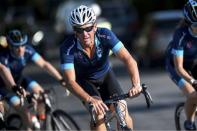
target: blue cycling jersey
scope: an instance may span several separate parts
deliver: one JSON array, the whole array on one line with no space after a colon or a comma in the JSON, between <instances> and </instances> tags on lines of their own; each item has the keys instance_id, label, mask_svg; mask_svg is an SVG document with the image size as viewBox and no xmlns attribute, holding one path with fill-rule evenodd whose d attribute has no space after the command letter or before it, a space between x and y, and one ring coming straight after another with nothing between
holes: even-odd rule
<instances>
[{"instance_id":1,"label":"blue cycling jersey","mask_svg":"<svg viewBox=\"0 0 197 131\"><path fill-rule=\"evenodd\" d=\"M197 36L193 35L191 29L187 27L181 27L177 29L174 34L173 39L170 43L167 49L166 64L166 68L169 73L171 79L181 88L185 86L186 80L178 74L174 67L173 57L176 56L182 56L183 58L183 65L186 70L191 70L192 67L196 58L197 58Z\"/></svg>"},{"instance_id":2,"label":"blue cycling jersey","mask_svg":"<svg viewBox=\"0 0 197 131\"><path fill-rule=\"evenodd\" d=\"M10 69L11 73L15 80L16 81L21 77L22 73L23 70L28 62L33 61L37 61L40 57L40 55L29 45L24 45L26 46L25 51L25 53L23 57L18 58L13 55L10 51L11 50L5 50L5 51L0 53L0 63L4 65ZM0 78L0 87L4 86L2 78Z\"/></svg>"},{"instance_id":3,"label":"blue cycling jersey","mask_svg":"<svg viewBox=\"0 0 197 131\"><path fill-rule=\"evenodd\" d=\"M167 49L167 64L171 64L169 65L174 66L173 60L173 56L183 56L184 60L184 66L189 68L189 67L194 61L197 57L197 36L193 35L191 29L187 27L182 27L178 29L177 29L173 37L173 39L170 43Z\"/></svg>"},{"instance_id":4,"label":"blue cycling jersey","mask_svg":"<svg viewBox=\"0 0 197 131\"><path fill-rule=\"evenodd\" d=\"M110 49L114 52L112 53L117 53L122 46L123 48L123 45L121 41L117 38L113 32L105 28L98 28L95 34L95 42L96 50L94 56L90 59L83 50L78 40L74 35L65 40L63 44L60 47L61 68L63 70L71 69L75 68L76 75L78 78L91 79L98 79L102 77L110 68L109 64L109 60L108 58Z\"/></svg>"}]
</instances>

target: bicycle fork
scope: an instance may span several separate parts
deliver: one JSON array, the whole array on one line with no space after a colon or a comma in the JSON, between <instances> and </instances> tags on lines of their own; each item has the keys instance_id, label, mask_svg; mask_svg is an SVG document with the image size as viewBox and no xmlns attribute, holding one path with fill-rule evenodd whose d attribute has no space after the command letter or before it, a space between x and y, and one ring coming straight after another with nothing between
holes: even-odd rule
<instances>
[{"instance_id":1,"label":"bicycle fork","mask_svg":"<svg viewBox=\"0 0 197 131\"><path fill-rule=\"evenodd\" d=\"M121 128L121 129L127 127L127 124L126 123L124 114L121 110L121 108L119 104L117 103L119 102L115 103L114 102L114 107L116 112L116 116Z\"/></svg>"}]
</instances>

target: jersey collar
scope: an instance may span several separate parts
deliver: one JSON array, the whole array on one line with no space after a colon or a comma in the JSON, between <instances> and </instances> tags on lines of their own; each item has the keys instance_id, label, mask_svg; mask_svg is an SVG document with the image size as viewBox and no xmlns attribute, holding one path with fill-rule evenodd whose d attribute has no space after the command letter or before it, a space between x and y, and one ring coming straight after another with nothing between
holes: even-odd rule
<instances>
[{"instance_id":1,"label":"jersey collar","mask_svg":"<svg viewBox=\"0 0 197 131\"><path fill-rule=\"evenodd\" d=\"M98 39L96 35L95 36L95 37L94 41L96 48L100 45L100 41ZM77 48L82 51L83 51L83 49L80 43L79 39L77 39Z\"/></svg>"}]
</instances>

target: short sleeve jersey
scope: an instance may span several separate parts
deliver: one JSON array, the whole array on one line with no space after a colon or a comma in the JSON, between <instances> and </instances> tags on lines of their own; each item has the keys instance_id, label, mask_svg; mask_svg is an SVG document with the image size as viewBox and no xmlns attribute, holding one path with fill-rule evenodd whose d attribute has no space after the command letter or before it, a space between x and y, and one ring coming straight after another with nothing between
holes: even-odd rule
<instances>
[{"instance_id":1,"label":"short sleeve jersey","mask_svg":"<svg viewBox=\"0 0 197 131\"><path fill-rule=\"evenodd\" d=\"M186 27L182 27L177 29L174 34L173 39L170 43L167 49L167 57L169 61L168 65L169 64L170 64L174 66L173 63L173 57L176 56L183 56L184 62L184 66L189 67L197 58L197 36L193 35L193 34L190 28Z\"/></svg>"},{"instance_id":2,"label":"short sleeve jersey","mask_svg":"<svg viewBox=\"0 0 197 131\"><path fill-rule=\"evenodd\" d=\"M23 70L27 64L28 62L33 61L37 61L40 57L40 56L30 45L26 45L25 52L24 56L19 58L16 57L8 50L5 51L0 53L0 63L4 65L9 68L15 80L16 79L20 78L21 75ZM1 78L0 81L1 83Z\"/></svg>"},{"instance_id":3,"label":"short sleeve jersey","mask_svg":"<svg viewBox=\"0 0 197 131\"><path fill-rule=\"evenodd\" d=\"M91 59L84 52L79 42L79 41L74 35L65 40L63 44L62 44L60 48L61 68L62 70L75 69L75 71L77 78L92 79L96 79L100 78L110 69L109 58L109 53L111 49L113 53L117 53L123 45L122 43L115 35L112 31L105 28L97 28L97 30L95 34L95 43L96 49L95 53Z\"/></svg>"}]
</instances>

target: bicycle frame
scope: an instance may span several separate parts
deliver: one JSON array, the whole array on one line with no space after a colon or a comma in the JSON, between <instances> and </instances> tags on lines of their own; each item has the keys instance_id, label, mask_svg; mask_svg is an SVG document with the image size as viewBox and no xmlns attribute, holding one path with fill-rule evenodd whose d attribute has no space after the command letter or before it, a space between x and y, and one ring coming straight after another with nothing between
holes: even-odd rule
<instances>
[{"instance_id":1,"label":"bicycle frame","mask_svg":"<svg viewBox=\"0 0 197 131\"><path fill-rule=\"evenodd\" d=\"M56 108L54 109L51 103L51 99L45 94L47 93L48 95L50 90L49 91L45 92L45 93L41 94L43 98L45 105L46 113L45 113L47 116L45 120L43 121L45 122L44 129L47 130L58 130L56 131L67 130L69 131L74 130L80 130L79 126L78 125L75 121L69 114L64 111L60 109L56 109Z\"/></svg>"},{"instance_id":2,"label":"bicycle frame","mask_svg":"<svg viewBox=\"0 0 197 131\"><path fill-rule=\"evenodd\" d=\"M121 100L123 100L127 98L134 98L138 96L138 95L130 97L128 93L126 94L124 94L119 96L115 96L104 102L106 104L113 104L115 111L116 112L110 112L112 111L107 112L107 115L105 115L105 119L104 117L106 127L108 130L112 130L110 123L111 120L116 116L116 117L118 121L118 123L121 129L125 130L129 130L128 129L124 116L123 112L122 112L119 104L117 103ZM147 108L151 108L150 107L153 102L152 98L150 94L147 90L147 86L144 84L142 84L142 90L141 92L144 96L146 101L147 107ZM90 103L90 108L91 118L93 122L94 126L96 126L96 124L95 113L92 105Z\"/></svg>"},{"instance_id":3,"label":"bicycle frame","mask_svg":"<svg viewBox=\"0 0 197 131\"><path fill-rule=\"evenodd\" d=\"M21 115L19 115L17 111L11 106L6 102L6 99L10 98L7 95L3 97L1 95L0 100L3 104L4 111L4 115L1 117L3 117L3 121L0 122L2 122L1 125L2 123L1 127L2 125L1 129L3 127L4 130L18 130L25 127L24 126L23 124ZM24 100L21 96L20 99L21 107L24 103ZM13 123L14 125L14 126L11 124L9 123ZM13 122L11 121L14 120Z\"/></svg>"},{"instance_id":4,"label":"bicycle frame","mask_svg":"<svg viewBox=\"0 0 197 131\"><path fill-rule=\"evenodd\" d=\"M50 93L54 93L52 90L48 89L49 90L44 90L44 92L40 92L39 94L34 94L30 93L25 97L20 97L21 105L22 106L26 106L28 111L30 111L30 114L34 116L33 118L37 119L36 120L37 125L39 122L40 127L38 129L36 126L35 130L55 130L59 131L64 130L80 130L79 126L78 125L72 117L66 112L60 109L58 109L53 106L54 102L54 97L51 96L54 96ZM38 99L41 103L42 101L45 107L45 112L46 118L44 119L39 119L37 109L36 111L35 105L37 105L38 104L33 104L31 100L32 100L32 98L36 100ZM18 120L21 122L22 126L19 127L20 130L23 125L24 125L22 120ZM5 125L5 128L8 129L10 128ZM1 98L0 100L3 100L7 98L5 97L6 98ZM18 116L20 115L16 114L14 115ZM6 122L9 122L9 120L6 120ZM14 130L16 130L15 128ZM34 128L33 129L34 131Z\"/></svg>"},{"instance_id":5,"label":"bicycle frame","mask_svg":"<svg viewBox=\"0 0 197 131\"><path fill-rule=\"evenodd\" d=\"M105 115L105 121L106 127L109 131L113 129L112 128L110 124L110 122L115 116L117 120L121 129L123 129L127 128L127 126L124 116L123 111L122 113L121 108L118 100L117 102L113 103L113 104L115 111L116 112L112 112L107 115Z\"/></svg>"}]
</instances>

